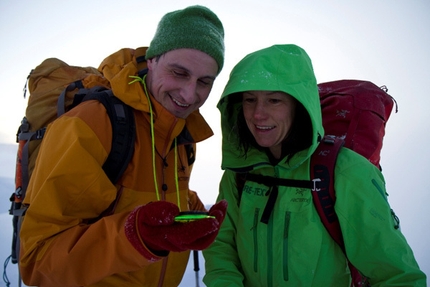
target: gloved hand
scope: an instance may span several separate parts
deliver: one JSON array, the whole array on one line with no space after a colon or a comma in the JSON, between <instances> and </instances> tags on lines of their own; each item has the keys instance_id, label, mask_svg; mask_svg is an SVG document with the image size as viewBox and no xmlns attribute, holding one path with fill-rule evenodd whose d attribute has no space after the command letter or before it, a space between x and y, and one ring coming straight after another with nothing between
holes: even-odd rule
<instances>
[{"instance_id":1,"label":"gloved hand","mask_svg":"<svg viewBox=\"0 0 430 287\"><path fill-rule=\"evenodd\" d=\"M155 253L159 253L163 251L172 251L179 252L187 250L201 250L206 248L213 242L217 235L222 222L225 216L227 205L227 201L223 200L216 204L209 210L209 215L216 217L186 222L175 222L174 217L179 215L179 208L175 205L169 202L163 201L152 202L138 208L130 214L128 221L132 218L135 218L135 228L141 240L149 249ZM127 236L134 246L135 245L128 234Z\"/></svg>"}]
</instances>

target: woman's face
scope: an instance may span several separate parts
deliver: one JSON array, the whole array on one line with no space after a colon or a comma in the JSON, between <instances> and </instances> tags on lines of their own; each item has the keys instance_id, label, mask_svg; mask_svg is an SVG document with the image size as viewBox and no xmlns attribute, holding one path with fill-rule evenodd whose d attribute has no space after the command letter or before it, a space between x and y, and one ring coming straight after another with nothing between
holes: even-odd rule
<instances>
[{"instance_id":1,"label":"woman's face","mask_svg":"<svg viewBox=\"0 0 430 287\"><path fill-rule=\"evenodd\" d=\"M284 92L262 91L248 91L243 93L243 110L245 120L250 131L259 145L263 147L269 148L273 156L278 159L280 158L282 150L282 142L288 135L293 122L296 104L296 100L292 97Z\"/></svg>"}]
</instances>

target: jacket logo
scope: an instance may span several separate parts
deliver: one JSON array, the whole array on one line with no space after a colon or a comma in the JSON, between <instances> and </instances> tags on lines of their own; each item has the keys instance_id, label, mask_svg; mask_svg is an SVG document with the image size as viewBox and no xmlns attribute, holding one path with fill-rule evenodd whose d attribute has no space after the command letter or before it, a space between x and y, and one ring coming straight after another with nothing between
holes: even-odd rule
<instances>
[{"instance_id":1,"label":"jacket logo","mask_svg":"<svg viewBox=\"0 0 430 287\"><path fill-rule=\"evenodd\" d=\"M300 196L304 196L305 189L303 188L298 188L300 189L296 189L296 193L295 194Z\"/></svg>"},{"instance_id":2,"label":"jacket logo","mask_svg":"<svg viewBox=\"0 0 430 287\"><path fill-rule=\"evenodd\" d=\"M304 197L306 189L302 188L297 188L295 193L296 197L291 199L291 202L298 203L299 203L303 202L308 203L310 202L310 198L306 198Z\"/></svg>"},{"instance_id":3,"label":"jacket logo","mask_svg":"<svg viewBox=\"0 0 430 287\"><path fill-rule=\"evenodd\" d=\"M267 188L262 188L245 185L243 189L243 193L244 192L250 195L259 196L265 196L268 190Z\"/></svg>"},{"instance_id":4,"label":"jacket logo","mask_svg":"<svg viewBox=\"0 0 430 287\"><path fill-rule=\"evenodd\" d=\"M336 116L344 118L346 118L348 113L350 113L350 111L348 110L337 110L336 112Z\"/></svg>"}]
</instances>

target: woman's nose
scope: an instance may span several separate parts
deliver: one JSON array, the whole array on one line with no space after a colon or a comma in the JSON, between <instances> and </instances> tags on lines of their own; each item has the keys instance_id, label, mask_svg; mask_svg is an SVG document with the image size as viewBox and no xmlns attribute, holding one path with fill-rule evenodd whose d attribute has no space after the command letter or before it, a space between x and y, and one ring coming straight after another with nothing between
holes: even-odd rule
<instances>
[{"instance_id":1,"label":"woman's nose","mask_svg":"<svg viewBox=\"0 0 430 287\"><path fill-rule=\"evenodd\" d=\"M265 105L260 101L258 101L255 106L254 113L254 118L258 119L262 119L266 117L267 117L267 111Z\"/></svg>"}]
</instances>

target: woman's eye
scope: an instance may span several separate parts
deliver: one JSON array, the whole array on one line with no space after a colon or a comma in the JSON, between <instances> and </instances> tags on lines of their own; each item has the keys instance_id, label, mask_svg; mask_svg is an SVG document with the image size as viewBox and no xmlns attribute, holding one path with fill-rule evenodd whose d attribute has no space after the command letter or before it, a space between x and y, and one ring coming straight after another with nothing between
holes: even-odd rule
<instances>
[{"instance_id":1,"label":"woman's eye","mask_svg":"<svg viewBox=\"0 0 430 287\"><path fill-rule=\"evenodd\" d=\"M281 102L281 100L279 99L270 99L269 101L272 103L276 104L277 103Z\"/></svg>"}]
</instances>

